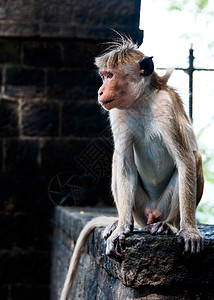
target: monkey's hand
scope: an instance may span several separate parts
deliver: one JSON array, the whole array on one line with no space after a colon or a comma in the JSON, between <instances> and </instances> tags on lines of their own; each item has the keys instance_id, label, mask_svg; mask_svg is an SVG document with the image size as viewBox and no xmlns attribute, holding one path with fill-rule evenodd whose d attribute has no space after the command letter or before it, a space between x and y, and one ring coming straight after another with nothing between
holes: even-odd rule
<instances>
[{"instance_id":1,"label":"monkey's hand","mask_svg":"<svg viewBox=\"0 0 214 300\"><path fill-rule=\"evenodd\" d=\"M122 253L123 248L124 250L125 243L125 239L126 235L132 231L133 227L131 224L130 226L122 227L120 227L118 226L107 239L106 242L106 255L113 258L117 260L121 260L123 256Z\"/></svg>"},{"instance_id":2,"label":"monkey's hand","mask_svg":"<svg viewBox=\"0 0 214 300\"><path fill-rule=\"evenodd\" d=\"M203 250L204 246L203 243L203 239L198 230L197 228L191 227L192 228L182 229L177 233L178 239L179 242L183 244L184 244L184 253L190 253L192 254L199 253Z\"/></svg>"}]
</instances>

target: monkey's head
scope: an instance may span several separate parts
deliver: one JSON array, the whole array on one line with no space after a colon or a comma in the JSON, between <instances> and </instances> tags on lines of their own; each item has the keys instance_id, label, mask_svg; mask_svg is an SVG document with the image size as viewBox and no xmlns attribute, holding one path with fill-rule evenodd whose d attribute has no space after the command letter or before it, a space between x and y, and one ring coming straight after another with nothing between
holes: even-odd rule
<instances>
[{"instance_id":1,"label":"monkey's head","mask_svg":"<svg viewBox=\"0 0 214 300\"><path fill-rule=\"evenodd\" d=\"M149 76L154 72L154 66L151 57L144 56L142 52L138 50L138 46L132 42L129 38L122 37L120 41L113 44L109 51L100 56L95 59L95 64L98 68L103 82L98 91L98 100L105 110L111 110L112 108L127 109L134 105L142 94L149 80Z\"/></svg>"}]
</instances>

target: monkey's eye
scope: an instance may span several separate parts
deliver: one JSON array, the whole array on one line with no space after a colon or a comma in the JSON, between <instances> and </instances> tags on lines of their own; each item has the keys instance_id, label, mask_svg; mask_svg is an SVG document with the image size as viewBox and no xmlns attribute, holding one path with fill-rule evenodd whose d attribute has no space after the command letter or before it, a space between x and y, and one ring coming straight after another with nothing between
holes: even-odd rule
<instances>
[{"instance_id":1,"label":"monkey's eye","mask_svg":"<svg viewBox=\"0 0 214 300\"><path fill-rule=\"evenodd\" d=\"M110 72L107 73L107 78L110 79L114 76L114 74Z\"/></svg>"},{"instance_id":2,"label":"monkey's eye","mask_svg":"<svg viewBox=\"0 0 214 300\"><path fill-rule=\"evenodd\" d=\"M99 74L102 80L104 80L104 75L100 73L101 74Z\"/></svg>"}]
</instances>

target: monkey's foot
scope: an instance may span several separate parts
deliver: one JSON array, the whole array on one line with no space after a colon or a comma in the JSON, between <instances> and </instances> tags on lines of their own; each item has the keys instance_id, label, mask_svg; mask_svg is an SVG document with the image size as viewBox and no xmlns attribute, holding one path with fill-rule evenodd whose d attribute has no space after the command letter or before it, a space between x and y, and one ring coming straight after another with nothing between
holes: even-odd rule
<instances>
[{"instance_id":1,"label":"monkey's foot","mask_svg":"<svg viewBox=\"0 0 214 300\"><path fill-rule=\"evenodd\" d=\"M102 235L105 240L109 239L108 238L117 227L118 225L118 220L114 222L113 223L113 224L108 225L103 232L103 233Z\"/></svg>"},{"instance_id":2,"label":"monkey's foot","mask_svg":"<svg viewBox=\"0 0 214 300\"><path fill-rule=\"evenodd\" d=\"M123 253L122 253L125 247L125 238L127 234L131 232L132 228L132 226L129 226L124 229L125 228L119 228L117 227L107 239L106 244L106 255L110 257L116 259L114 260L121 261L123 258Z\"/></svg>"},{"instance_id":3,"label":"monkey's foot","mask_svg":"<svg viewBox=\"0 0 214 300\"><path fill-rule=\"evenodd\" d=\"M184 245L184 253L189 253L194 254L199 253L203 250L204 246L203 239L199 232L196 228L190 228L186 229L181 229L177 234L178 239L179 243L185 244Z\"/></svg>"},{"instance_id":4,"label":"monkey's foot","mask_svg":"<svg viewBox=\"0 0 214 300\"><path fill-rule=\"evenodd\" d=\"M173 234L177 233L178 230L173 226L170 224L166 222L160 222L152 224L151 224L149 228L149 231L152 235L157 234L162 234L166 235Z\"/></svg>"}]
</instances>

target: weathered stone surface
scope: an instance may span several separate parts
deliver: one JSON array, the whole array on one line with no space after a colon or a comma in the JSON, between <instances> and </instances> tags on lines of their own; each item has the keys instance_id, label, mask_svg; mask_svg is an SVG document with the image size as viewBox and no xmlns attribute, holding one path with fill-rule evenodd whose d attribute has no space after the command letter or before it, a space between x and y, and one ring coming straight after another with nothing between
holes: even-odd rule
<instances>
[{"instance_id":1,"label":"weathered stone surface","mask_svg":"<svg viewBox=\"0 0 214 300\"><path fill-rule=\"evenodd\" d=\"M3 168L3 151L2 147L3 149L2 141L0 141L0 174Z\"/></svg>"},{"instance_id":2,"label":"weathered stone surface","mask_svg":"<svg viewBox=\"0 0 214 300\"><path fill-rule=\"evenodd\" d=\"M144 233L140 233L130 234L126 239L125 243L124 258L122 262L117 262L105 256L105 244L101 236L102 230L97 228L89 239L80 262L77 276L69 299L87 300L92 299L113 300L132 299L212 299L214 288L214 236L213 232L214 226L202 225L198 227L205 239L205 248L203 254L192 256L182 254L183 250L176 237L172 236L154 236ZM71 242L72 248L78 236L81 229L87 222L90 218L98 215L115 214L115 209L97 208L96 209L78 208L67 209L60 207L55 210L54 221L55 227L53 256L52 259L52 300L57 299L57 295L61 290L71 254L69 250Z\"/></svg>"},{"instance_id":3,"label":"weathered stone surface","mask_svg":"<svg viewBox=\"0 0 214 300\"><path fill-rule=\"evenodd\" d=\"M110 37L113 33L108 29L110 27L122 32L124 31L140 41L142 39L142 35L139 29L140 0L134 0L118 1L116 5L114 0L104 1L99 0L82 1L74 0L66 1L62 6L60 0L48 1L37 1L33 0L27 1L21 0L17 0L9 3L0 2L0 35L5 36L20 36L63 37L89 39L98 39L102 40Z\"/></svg>"},{"instance_id":4,"label":"weathered stone surface","mask_svg":"<svg viewBox=\"0 0 214 300\"><path fill-rule=\"evenodd\" d=\"M52 213L50 210L52 206L47 197L47 189L49 178L36 174L29 176L29 174L20 174L15 172L13 175L11 173L7 173L7 175L0 173L0 188L1 192L0 205L0 210L5 213L16 212L26 212L35 213L36 216L40 215L42 217L48 216ZM39 222L43 222L41 219L41 218ZM46 219L44 221L48 222Z\"/></svg>"},{"instance_id":5,"label":"weathered stone surface","mask_svg":"<svg viewBox=\"0 0 214 300\"><path fill-rule=\"evenodd\" d=\"M38 174L39 170L38 161L37 163L38 149L38 142L36 141L20 140L8 140L6 143L6 153L5 166L6 170L8 173L12 173L18 175L24 174L33 175Z\"/></svg>"},{"instance_id":6,"label":"weathered stone surface","mask_svg":"<svg viewBox=\"0 0 214 300\"><path fill-rule=\"evenodd\" d=\"M11 293L12 299L29 300L29 299L33 300L44 299L49 299L49 289L47 286L41 285L28 285L20 284L16 284L12 286Z\"/></svg>"},{"instance_id":7,"label":"weathered stone surface","mask_svg":"<svg viewBox=\"0 0 214 300\"><path fill-rule=\"evenodd\" d=\"M76 140L71 138L66 140L65 139L53 140L47 140L42 147L41 152L41 167L43 172L48 174L55 175L60 172L73 171L73 175L78 174L84 174L74 158L87 146L90 141L88 140L84 141L80 140ZM62 154L64 155L59 155Z\"/></svg>"},{"instance_id":8,"label":"weathered stone surface","mask_svg":"<svg viewBox=\"0 0 214 300\"><path fill-rule=\"evenodd\" d=\"M172 236L153 236L146 234L136 234L126 238L126 248L124 260L121 264L116 264L113 269L110 264L108 269L108 260L105 260L103 254L105 247L100 251L100 260L97 260L102 267L105 263L105 268L109 273L118 278L127 286L137 287L149 285L152 286L162 286L176 284L180 284L213 285L213 282L209 280L213 278L214 270L214 255L213 251L214 247L214 233L213 235L214 226L199 226L200 231L205 238L205 251L200 255L194 256L186 255L182 255L183 249L178 243L176 237ZM100 239L100 233L96 236L95 234L95 240ZM99 245L97 245L95 249L98 249Z\"/></svg>"},{"instance_id":9,"label":"weathered stone surface","mask_svg":"<svg viewBox=\"0 0 214 300\"><path fill-rule=\"evenodd\" d=\"M0 294L2 298L2 299L6 299L6 298L8 294L8 287L5 285L1 285L0 290Z\"/></svg>"},{"instance_id":10,"label":"weathered stone surface","mask_svg":"<svg viewBox=\"0 0 214 300\"><path fill-rule=\"evenodd\" d=\"M29 66L46 67L58 67L62 66L62 48L61 43L53 42L37 41L33 41L31 42L25 42L23 46L24 58L24 64Z\"/></svg>"},{"instance_id":11,"label":"weathered stone surface","mask_svg":"<svg viewBox=\"0 0 214 300\"><path fill-rule=\"evenodd\" d=\"M108 124L107 120L107 116L103 116L101 112L101 108L95 103L83 103L67 102L63 103L62 116L62 136L71 136L92 137L96 136L98 137L102 135L102 132L106 131Z\"/></svg>"},{"instance_id":12,"label":"weathered stone surface","mask_svg":"<svg viewBox=\"0 0 214 300\"><path fill-rule=\"evenodd\" d=\"M53 102L36 101L30 100L32 101L24 101L22 107L22 131L24 135L31 136L59 136L59 108L58 104Z\"/></svg>"},{"instance_id":13,"label":"weathered stone surface","mask_svg":"<svg viewBox=\"0 0 214 300\"><path fill-rule=\"evenodd\" d=\"M94 67L94 58L99 55L102 51L103 49L102 45L97 43L97 41L93 41L87 42L89 41L73 40L68 40L63 43L64 61L64 67L68 68L87 69L93 69Z\"/></svg>"},{"instance_id":14,"label":"weathered stone surface","mask_svg":"<svg viewBox=\"0 0 214 300\"><path fill-rule=\"evenodd\" d=\"M48 282L49 274L49 269L50 261L48 253L44 253L36 251L32 248L22 248L14 247L13 249L7 250L0 250L0 259L1 275L0 280L1 284L9 283L18 283L16 282L30 284L34 283L35 284L42 281L44 282Z\"/></svg>"},{"instance_id":15,"label":"weathered stone surface","mask_svg":"<svg viewBox=\"0 0 214 300\"><path fill-rule=\"evenodd\" d=\"M6 63L10 63L19 64L21 61L21 46L19 41L15 40L10 40L3 38L1 38L0 41L0 62L1 64Z\"/></svg>"},{"instance_id":16,"label":"weathered stone surface","mask_svg":"<svg viewBox=\"0 0 214 300\"><path fill-rule=\"evenodd\" d=\"M0 99L0 137L13 137L17 136L19 132L18 127L18 109L17 111L18 106L17 102L9 101L4 99Z\"/></svg>"},{"instance_id":17,"label":"weathered stone surface","mask_svg":"<svg viewBox=\"0 0 214 300\"><path fill-rule=\"evenodd\" d=\"M40 95L40 96L44 94L44 77L45 75L44 70L30 69L25 68L21 67L11 67L13 68L8 68L6 71L6 81L5 88L6 94L10 95L11 96L16 96L24 98L28 97L35 97Z\"/></svg>"},{"instance_id":18,"label":"weathered stone surface","mask_svg":"<svg viewBox=\"0 0 214 300\"><path fill-rule=\"evenodd\" d=\"M57 70L49 70L47 76L47 86L48 84L47 93L49 98L58 99L74 100L75 99L81 100L88 99L96 99L97 95L97 91L99 86L100 81L99 80L93 71L89 70L65 70L61 71Z\"/></svg>"}]
</instances>

